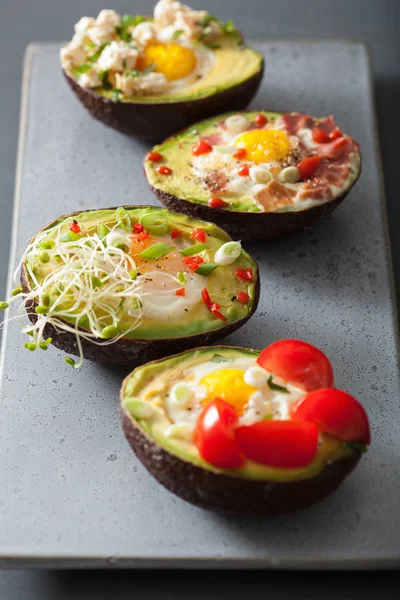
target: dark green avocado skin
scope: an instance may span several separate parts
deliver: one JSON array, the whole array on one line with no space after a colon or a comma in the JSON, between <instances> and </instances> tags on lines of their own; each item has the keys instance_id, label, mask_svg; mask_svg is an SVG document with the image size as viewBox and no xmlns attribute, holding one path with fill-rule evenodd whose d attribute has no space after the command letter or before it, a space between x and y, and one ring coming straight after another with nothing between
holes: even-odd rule
<instances>
[{"instance_id":1,"label":"dark green avocado skin","mask_svg":"<svg viewBox=\"0 0 400 600\"><path fill-rule=\"evenodd\" d=\"M83 88L63 70L63 74L79 100L93 117L104 124L130 136L138 138L145 142L153 144L190 125L195 122L229 110L236 111L244 110L252 100L258 90L263 75L264 63L262 63L260 70L242 83L204 98L161 104L148 104L115 102L98 94L92 90Z\"/></svg>"},{"instance_id":2,"label":"dark green avocado skin","mask_svg":"<svg viewBox=\"0 0 400 600\"><path fill-rule=\"evenodd\" d=\"M309 479L293 482L254 481L211 472L180 459L163 449L135 426L125 409L121 405L121 424L129 444L141 462L155 479L174 494L191 503L206 509L228 514L273 516L287 513L310 506L320 501L333 492L356 466L361 456L360 451L354 450L353 454L329 464L320 474Z\"/></svg>"},{"instance_id":3,"label":"dark green avocado skin","mask_svg":"<svg viewBox=\"0 0 400 600\"><path fill-rule=\"evenodd\" d=\"M358 179L362 170L349 189L343 194L335 199L302 211L272 212L257 213L253 212L237 212L212 208L204 205L179 198L154 187L148 182L150 188L162 204L170 210L188 215L195 218L212 222L224 229L233 239L239 239L243 241L270 241L284 237L292 233L312 227L317 220L332 213L335 208L343 201Z\"/></svg>"},{"instance_id":4,"label":"dark green avocado skin","mask_svg":"<svg viewBox=\"0 0 400 600\"><path fill-rule=\"evenodd\" d=\"M260 280L258 276L254 296L254 301L250 313L244 318L214 330L199 334L170 338L137 339L129 338L122 338L114 343L105 345L98 345L81 338L84 358L96 362L125 366L136 366L199 346L212 344L223 339L244 325L254 313L258 305L260 293ZM75 334L56 329L51 325L46 325L42 336L46 339L51 337L53 345L67 353L79 356ZM21 268L20 281L23 293L30 293L29 279L24 263ZM34 311L38 303L33 300L25 306L28 317L32 323L36 323L38 316ZM76 211L62 217L66 219L87 211ZM53 226L54 222L45 227Z\"/></svg>"}]
</instances>

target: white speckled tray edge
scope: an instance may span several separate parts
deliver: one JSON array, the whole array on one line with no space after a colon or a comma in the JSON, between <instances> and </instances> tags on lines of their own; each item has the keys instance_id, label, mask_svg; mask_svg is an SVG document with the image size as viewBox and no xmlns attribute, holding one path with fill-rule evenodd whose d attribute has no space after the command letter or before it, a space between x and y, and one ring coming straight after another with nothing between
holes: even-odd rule
<instances>
[{"instance_id":1,"label":"white speckled tray edge","mask_svg":"<svg viewBox=\"0 0 400 600\"><path fill-rule=\"evenodd\" d=\"M164 553L158 556L156 552L137 554L115 550L110 552L83 552L76 548L76 552L60 551L56 549L49 551L44 548L26 551L21 547L13 548L13 540L2 541L0 536L0 566L86 567L99 566L136 567L147 568L151 567L180 568L221 568L225 567L240 568L311 568L315 569L326 568L383 568L398 567L400 563L400 553L389 552L385 554L384 548L372 556L368 551L364 555L359 552L357 556L334 557L322 556L324 549L318 554L306 551L297 557L282 554L269 554L262 550L260 558L255 555L239 557L230 552L210 554L206 557L199 552L168 556ZM24 151L29 103L29 91L32 59L39 46L33 45L28 48L26 56L23 80L18 161L15 191L14 211L8 289L12 287L11 278L16 262L18 250L19 215L24 162ZM387 263L390 263L390 257L383 186L375 119L373 117L372 128L375 161L379 179L379 192L386 235L385 250ZM6 373L6 352L10 327L6 326L3 338L0 375L2 387ZM373 111L373 94L371 77L369 77L369 96L366 100ZM396 319L394 308L394 285L390 280L392 299L392 318L394 327ZM392 278L391 269L386 267L387 275ZM201 511L201 521L209 515ZM283 43L270 43L271 48ZM396 343L398 349L398 338L396 330ZM398 365L398 352L395 360ZM175 504L182 502L174 499ZM253 530L250 523L249 531Z\"/></svg>"}]
</instances>

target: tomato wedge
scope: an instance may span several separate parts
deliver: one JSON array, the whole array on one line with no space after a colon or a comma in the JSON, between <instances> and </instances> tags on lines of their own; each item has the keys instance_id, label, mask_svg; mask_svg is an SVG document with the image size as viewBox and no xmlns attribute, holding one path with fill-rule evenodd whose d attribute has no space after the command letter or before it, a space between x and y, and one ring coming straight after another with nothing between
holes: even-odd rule
<instances>
[{"instance_id":1,"label":"tomato wedge","mask_svg":"<svg viewBox=\"0 0 400 600\"><path fill-rule=\"evenodd\" d=\"M235 428L238 422L238 416L235 408L226 402L217 398L205 407L200 416L197 422L194 434L194 442L202 458L217 467L222 468L235 468L241 466L244 462L244 458L238 448L235 436Z\"/></svg>"},{"instance_id":2,"label":"tomato wedge","mask_svg":"<svg viewBox=\"0 0 400 600\"><path fill-rule=\"evenodd\" d=\"M241 426L236 429L236 438L239 448L247 458L262 464L279 468L299 468L304 467L312 461L317 451L318 443L318 428L314 423L303 421L284 421L261 421L248 426Z\"/></svg>"},{"instance_id":3,"label":"tomato wedge","mask_svg":"<svg viewBox=\"0 0 400 600\"><path fill-rule=\"evenodd\" d=\"M307 391L311 391L323 387L333 387L333 372L331 364L326 355L317 348L303 341L290 339L288 340L281 340L274 343L265 348L260 354L257 361L260 366L288 382Z\"/></svg>"},{"instance_id":4,"label":"tomato wedge","mask_svg":"<svg viewBox=\"0 0 400 600\"><path fill-rule=\"evenodd\" d=\"M367 415L361 404L351 395L343 391L333 388L323 388L311 392L298 400L292 407L291 413L294 419L306 420L315 423L321 431L345 441L349 441L360 442L366 444L370 444L370 429Z\"/></svg>"}]
</instances>

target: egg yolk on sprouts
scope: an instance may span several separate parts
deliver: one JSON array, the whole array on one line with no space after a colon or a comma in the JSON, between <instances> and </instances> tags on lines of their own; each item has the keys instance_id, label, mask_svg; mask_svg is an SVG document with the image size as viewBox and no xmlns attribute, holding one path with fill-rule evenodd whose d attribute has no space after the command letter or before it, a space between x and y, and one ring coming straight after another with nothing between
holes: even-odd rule
<instances>
[{"instance_id":1,"label":"egg yolk on sprouts","mask_svg":"<svg viewBox=\"0 0 400 600\"><path fill-rule=\"evenodd\" d=\"M245 132L236 138L234 145L238 148L242 148L246 149L246 158L255 162L261 162L278 161L284 159L287 155L291 147L290 141L287 136L283 131L271 129L264 129L262 130L252 130Z\"/></svg>"},{"instance_id":2,"label":"egg yolk on sprouts","mask_svg":"<svg viewBox=\"0 0 400 600\"><path fill-rule=\"evenodd\" d=\"M203 402L204 406L216 398L220 398L235 407L239 415L243 413L251 395L258 389L249 385L244 380L244 371L237 369L223 369L211 373L202 378L200 382L206 389L207 395Z\"/></svg>"},{"instance_id":3,"label":"egg yolk on sprouts","mask_svg":"<svg viewBox=\"0 0 400 600\"><path fill-rule=\"evenodd\" d=\"M151 41L146 47L143 55L139 57L137 65L139 70L141 71L154 65L154 71L160 73L164 74L168 81L173 81L181 79L190 74L196 68L197 60L195 53L190 49L175 43L162 43Z\"/></svg>"}]
</instances>

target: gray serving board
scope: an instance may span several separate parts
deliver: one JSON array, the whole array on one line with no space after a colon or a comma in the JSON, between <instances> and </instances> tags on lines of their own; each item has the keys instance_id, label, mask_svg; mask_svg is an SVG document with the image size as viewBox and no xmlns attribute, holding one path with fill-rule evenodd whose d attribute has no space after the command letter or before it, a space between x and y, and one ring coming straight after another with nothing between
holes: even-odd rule
<instances>
[{"instance_id":1,"label":"gray serving board","mask_svg":"<svg viewBox=\"0 0 400 600\"><path fill-rule=\"evenodd\" d=\"M87 363L78 373L65 365L62 353L52 347L47 353L27 353L17 320L5 327L2 354L2 394L0 424L0 566L107 566L152 567L374 568L400 565L400 425L397 335L382 182L368 55L363 44L343 42L260 42L253 45L265 54L266 75L253 106L275 110L298 110L322 116L334 113L339 124L362 144L363 176L340 209L313 229L273 244L247 245L260 264L262 285L259 310L244 328L227 339L227 343L261 348L277 338L300 337L323 348L332 359L338 384L362 400L371 418L373 445L357 469L334 495L319 505L297 514L270 519L224 517L193 507L169 493L152 479L128 448L118 422L118 390L125 370ZM29 47L25 66L11 264L13 270L28 239L49 220L74 210L125 204L156 203L143 178L141 163L146 147L93 121L76 101L60 75L57 44L40 44Z\"/></svg>"}]
</instances>

